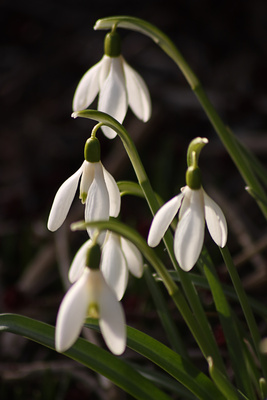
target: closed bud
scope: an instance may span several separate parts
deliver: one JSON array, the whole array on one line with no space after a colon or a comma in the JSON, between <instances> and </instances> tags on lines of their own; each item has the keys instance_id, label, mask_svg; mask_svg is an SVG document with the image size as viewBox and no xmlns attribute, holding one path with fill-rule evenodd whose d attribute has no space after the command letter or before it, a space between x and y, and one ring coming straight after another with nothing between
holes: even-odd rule
<instances>
[{"instance_id":1,"label":"closed bud","mask_svg":"<svg viewBox=\"0 0 267 400\"><path fill-rule=\"evenodd\" d=\"M119 34L115 31L111 31L106 35L104 43L104 54L110 57L119 57L121 53L121 40Z\"/></svg>"},{"instance_id":2,"label":"closed bud","mask_svg":"<svg viewBox=\"0 0 267 400\"><path fill-rule=\"evenodd\" d=\"M84 156L85 160L91 163L95 163L100 161L100 144L99 140L95 137L90 137L86 142L84 150Z\"/></svg>"},{"instance_id":3,"label":"closed bud","mask_svg":"<svg viewBox=\"0 0 267 400\"><path fill-rule=\"evenodd\" d=\"M98 270L99 268L101 256L101 252L100 245L97 243L93 244L91 244L87 251L86 260L86 266L90 268L91 269Z\"/></svg>"},{"instance_id":4,"label":"closed bud","mask_svg":"<svg viewBox=\"0 0 267 400\"><path fill-rule=\"evenodd\" d=\"M199 167L191 166L189 167L188 168L186 174L186 183L189 188L193 190L197 190L201 188L201 172Z\"/></svg>"}]
</instances>

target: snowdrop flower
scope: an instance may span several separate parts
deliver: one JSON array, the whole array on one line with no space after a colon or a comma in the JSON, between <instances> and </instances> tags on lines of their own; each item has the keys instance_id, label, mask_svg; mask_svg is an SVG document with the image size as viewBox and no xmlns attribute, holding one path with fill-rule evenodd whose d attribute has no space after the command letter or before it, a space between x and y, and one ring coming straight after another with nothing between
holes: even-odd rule
<instances>
[{"instance_id":1,"label":"snowdrop flower","mask_svg":"<svg viewBox=\"0 0 267 400\"><path fill-rule=\"evenodd\" d=\"M110 287L112 287L117 295L118 300L121 300L125 292L128 281L128 270L136 277L139 278L143 275L143 259L141 253L133 243L126 239L112 232L108 231L103 245L102 252L101 266L100 267L106 280Z\"/></svg>"},{"instance_id":2,"label":"snowdrop flower","mask_svg":"<svg viewBox=\"0 0 267 400\"><path fill-rule=\"evenodd\" d=\"M58 312L56 324L55 341L56 351L63 352L69 349L76 341L82 329L84 322L87 317L99 318L99 323L100 329L106 344L112 353L119 355L124 352L126 345L126 332L124 311L121 304L117 299L116 295L106 282L101 271L99 270L100 252L100 247L97 245L93 245L88 252L88 266L90 263L90 268L86 266L81 276L70 288L63 299Z\"/></svg>"},{"instance_id":3,"label":"snowdrop flower","mask_svg":"<svg viewBox=\"0 0 267 400\"><path fill-rule=\"evenodd\" d=\"M158 210L153 219L148 236L148 242L149 246L154 247L158 245L178 211L179 209L179 221L175 232L174 241L174 250L175 256L181 268L185 271L190 271L197 261L203 246L205 226L205 220L210 234L215 243L222 248L226 245L227 237L227 224L223 213L221 209L206 193L201 185L200 172L196 164L196 155L193 154L193 166L190 166L187 171L187 186L181 189L181 193L170 200Z\"/></svg>"},{"instance_id":4,"label":"snowdrop flower","mask_svg":"<svg viewBox=\"0 0 267 400\"><path fill-rule=\"evenodd\" d=\"M128 106L130 106L135 115L141 120L147 122L151 115L151 102L149 92L145 83L141 77L125 60L121 54L120 38L117 32L114 30L106 35L105 42L105 53L102 59L95 65L87 71L80 81L75 92L73 102L73 111L80 111L86 109L94 100L99 92L98 106L98 110L107 113L122 123L126 114ZM111 139L116 136L116 132L107 126L101 128L105 135Z\"/></svg>"},{"instance_id":5,"label":"snowdrop flower","mask_svg":"<svg viewBox=\"0 0 267 400\"><path fill-rule=\"evenodd\" d=\"M98 139L94 138L87 139L85 147L85 160L80 168L60 186L54 199L48 220L47 226L50 231L56 231L62 225L66 218L76 192L81 177L80 188L80 197L83 204L85 203L85 221L104 220L108 220L110 216L117 217L119 213L121 199L118 187L112 175L105 169L100 160L100 149ZM91 155L91 149L99 148L99 153L94 151ZM94 230L88 229L89 236L93 235Z\"/></svg>"},{"instance_id":6,"label":"snowdrop flower","mask_svg":"<svg viewBox=\"0 0 267 400\"><path fill-rule=\"evenodd\" d=\"M141 253L133 243L126 239L112 232L107 231L104 243L102 247L102 254L100 268L109 286L115 291L118 300L121 300L125 292L128 282L129 270L135 277L140 278L143 273L143 259ZM76 254L71 265L69 272L69 280L73 283L80 277L83 272L86 256L87 248L91 241L89 238L81 247Z\"/></svg>"}]
</instances>

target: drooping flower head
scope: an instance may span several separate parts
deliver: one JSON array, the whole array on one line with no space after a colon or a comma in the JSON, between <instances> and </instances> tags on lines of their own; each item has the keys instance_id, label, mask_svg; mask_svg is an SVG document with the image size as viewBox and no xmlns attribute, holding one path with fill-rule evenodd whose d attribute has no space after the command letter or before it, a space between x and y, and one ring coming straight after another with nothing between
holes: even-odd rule
<instances>
[{"instance_id":1,"label":"drooping flower head","mask_svg":"<svg viewBox=\"0 0 267 400\"><path fill-rule=\"evenodd\" d=\"M127 63L121 54L121 46L120 39L115 26L111 32L106 35L104 45L104 56L100 61L86 72L80 81L75 92L73 100L73 111L80 111L86 109L94 100L99 92L98 105L98 110L107 113L122 123L125 117L129 105L135 115L141 120L145 122L150 118L151 112L151 102L149 92L145 83L141 76ZM116 136L116 132L105 125L102 129L105 135L111 139Z\"/></svg>"},{"instance_id":2,"label":"drooping flower head","mask_svg":"<svg viewBox=\"0 0 267 400\"><path fill-rule=\"evenodd\" d=\"M56 231L64 222L68 213L74 197L80 180L80 198L85 207L85 222L97 220L108 220L110 216L117 217L119 213L121 200L119 189L113 177L103 166L100 159L100 145L98 140L94 135L87 140L84 153L85 159L83 163L79 169L61 185L57 192L53 202L49 217L47 226L50 231ZM89 236L93 235L94 230L88 229Z\"/></svg>"},{"instance_id":3,"label":"drooping flower head","mask_svg":"<svg viewBox=\"0 0 267 400\"><path fill-rule=\"evenodd\" d=\"M164 235L175 216L179 212L179 220L174 237L174 252L179 265L184 271L190 271L197 261L203 246L205 226L205 220L210 234L215 243L222 248L225 246L227 239L227 224L223 213L220 207L207 195L202 186L200 172L197 162L200 150L209 141L204 138L197 138L189 144L188 159L188 167L186 175L187 186L181 189L181 193L170 200L158 210L153 219L148 236L148 242L149 246L153 247L157 246Z\"/></svg>"},{"instance_id":4,"label":"drooping flower head","mask_svg":"<svg viewBox=\"0 0 267 400\"><path fill-rule=\"evenodd\" d=\"M143 275L143 260L142 255L135 245L128 240L108 230L102 247L102 254L100 268L106 281L115 292L119 301L125 293L128 281L129 271L136 277L139 278ZM69 279L72 283L78 280L83 273L88 245L92 241L89 238L81 247L76 254L71 265L69 272Z\"/></svg>"},{"instance_id":5,"label":"drooping flower head","mask_svg":"<svg viewBox=\"0 0 267 400\"><path fill-rule=\"evenodd\" d=\"M56 351L63 352L70 348L76 341L80 333L86 318L90 317L99 319L99 326L106 344L113 354L119 355L124 352L126 345L126 333L124 312L121 304L117 299L115 292L109 286L106 282L99 268L101 253L100 246L91 242L87 250L87 258L86 265L80 277L70 288L63 299L58 312L56 324L55 341Z\"/></svg>"}]
</instances>

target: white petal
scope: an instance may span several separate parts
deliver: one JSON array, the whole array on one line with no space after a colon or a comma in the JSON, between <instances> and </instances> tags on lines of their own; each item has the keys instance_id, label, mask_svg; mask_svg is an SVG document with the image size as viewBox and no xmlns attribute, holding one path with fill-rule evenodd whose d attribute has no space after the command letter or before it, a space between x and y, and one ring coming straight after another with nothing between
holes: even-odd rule
<instances>
[{"instance_id":1,"label":"white petal","mask_svg":"<svg viewBox=\"0 0 267 400\"><path fill-rule=\"evenodd\" d=\"M225 217L221 209L203 190L204 196L205 217L208 229L212 238L218 246L223 247L226 245L227 237L227 225Z\"/></svg>"},{"instance_id":2,"label":"white petal","mask_svg":"<svg viewBox=\"0 0 267 400\"><path fill-rule=\"evenodd\" d=\"M103 58L85 73L81 79L76 89L73 100L73 111L78 111L86 109L93 101L99 91L99 76L103 63Z\"/></svg>"},{"instance_id":3,"label":"white petal","mask_svg":"<svg viewBox=\"0 0 267 400\"><path fill-rule=\"evenodd\" d=\"M89 294L87 286L87 283L89 272L88 268L82 276L69 290L64 297L59 309L56 323L55 342L56 350L60 352L64 352L72 346L78 337L86 317L89 303Z\"/></svg>"},{"instance_id":4,"label":"white petal","mask_svg":"<svg viewBox=\"0 0 267 400\"><path fill-rule=\"evenodd\" d=\"M95 164L95 177L93 182L90 187L87 197L85 211L85 221L87 222L101 220L109 220L109 197L106 185L103 174L103 169L100 162ZM105 232L101 232L99 239L100 244L104 241ZM90 237L94 237L93 236L95 229L88 228L88 233Z\"/></svg>"},{"instance_id":5,"label":"white petal","mask_svg":"<svg viewBox=\"0 0 267 400\"><path fill-rule=\"evenodd\" d=\"M104 276L106 281L111 288L115 291L118 300L121 300L125 292L127 286L128 280L128 270L126 265L126 261L123 253L121 249L119 237L115 234L108 232L108 239L106 240L102 250L101 265L101 270Z\"/></svg>"},{"instance_id":6,"label":"white petal","mask_svg":"<svg viewBox=\"0 0 267 400\"><path fill-rule=\"evenodd\" d=\"M105 180L109 196L110 207L109 211L109 215L113 217L117 217L119 215L121 204L121 198L119 189L117 184L115 180L111 174L103 167L104 178Z\"/></svg>"},{"instance_id":7,"label":"white petal","mask_svg":"<svg viewBox=\"0 0 267 400\"><path fill-rule=\"evenodd\" d=\"M103 86L105 81L106 80L108 75L110 71L111 62L112 58L106 55L105 54L102 58L102 65L99 76L99 85L100 91Z\"/></svg>"},{"instance_id":8,"label":"white petal","mask_svg":"<svg viewBox=\"0 0 267 400\"><path fill-rule=\"evenodd\" d=\"M204 215L204 206L202 190L192 190L190 205L188 209L179 221L174 238L174 250L176 258L181 268L185 271L190 271L195 264L200 254L203 245L205 224Z\"/></svg>"},{"instance_id":9,"label":"white petal","mask_svg":"<svg viewBox=\"0 0 267 400\"><path fill-rule=\"evenodd\" d=\"M122 250L126 259L127 265L131 273L138 278L142 277L144 264L143 262L143 258L141 253L135 245L131 242L122 237L121 238L121 244Z\"/></svg>"},{"instance_id":10,"label":"white petal","mask_svg":"<svg viewBox=\"0 0 267 400\"><path fill-rule=\"evenodd\" d=\"M127 109L128 104L126 88L125 83L124 73L122 67L122 62L121 57L113 57L111 61L110 71L107 78L104 83L100 91L99 97L98 110L106 113L110 115L121 123L122 123L125 117ZM101 128L106 136L111 139L116 136L116 132L110 128L106 127Z\"/></svg>"},{"instance_id":11,"label":"white petal","mask_svg":"<svg viewBox=\"0 0 267 400\"><path fill-rule=\"evenodd\" d=\"M85 203L86 202L82 200L85 198L86 199L88 191L93 181L94 177L94 164L96 163L91 163L85 160L83 164L84 164L83 172L80 185L80 198L81 198L83 203Z\"/></svg>"},{"instance_id":12,"label":"white petal","mask_svg":"<svg viewBox=\"0 0 267 400\"><path fill-rule=\"evenodd\" d=\"M79 279L83 272L85 268L86 264L86 256L89 244L90 244L91 240L92 239L89 239L83 244L76 254L72 262L69 270L68 277L70 282L73 283Z\"/></svg>"},{"instance_id":13,"label":"white petal","mask_svg":"<svg viewBox=\"0 0 267 400\"><path fill-rule=\"evenodd\" d=\"M112 289L107 285L107 284L103 285L100 297L99 295L100 318L99 323L100 329L106 344L112 353L119 355L123 353L125 349L126 345L126 329L124 312L121 303L118 301L116 296Z\"/></svg>"},{"instance_id":14,"label":"white petal","mask_svg":"<svg viewBox=\"0 0 267 400\"><path fill-rule=\"evenodd\" d=\"M62 225L65 220L74 197L76 192L79 180L83 170L83 164L78 170L61 185L57 192L55 196L49 216L47 226L50 231L55 231Z\"/></svg>"},{"instance_id":15,"label":"white petal","mask_svg":"<svg viewBox=\"0 0 267 400\"><path fill-rule=\"evenodd\" d=\"M144 122L148 121L151 115L151 101L149 92L147 87L142 77L123 59L123 66L125 75L126 85L128 97L128 101L129 105L134 113L139 119L144 121Z\"/></svg>"},{"instance_id":16,"label":"white petal","mask_svg":"<svg viewBox=\"0 0 267 400\"><path fill-rule=\"evenodd\" d=\"M181 190L183 194L183 199L179 213L179 220L182 219L182 218L184 214L188 209L189 208L191 199L192 191L188 186L184 186L186 187L181 188Z\"/></svg>"},{"instance_id":17,"label":"white petal","mask_svg":"<svg viewBox=\"0 0 267 400\"><path fill-rule=\"evenodd\" d=\"M153 219L150 229L148 237L147 242L150 247L154 247L158 245L160 241L163 237L174 217L178 211L184 194L181 193L170 200L166 203L158 210Z\"/></svg>"}]
</instances>

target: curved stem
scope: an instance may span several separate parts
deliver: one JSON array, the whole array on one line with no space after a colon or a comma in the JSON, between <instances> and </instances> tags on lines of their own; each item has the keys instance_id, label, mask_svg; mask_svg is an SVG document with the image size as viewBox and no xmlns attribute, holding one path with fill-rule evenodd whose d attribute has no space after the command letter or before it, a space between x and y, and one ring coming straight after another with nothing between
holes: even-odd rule
<instances>
[{"instance_id":1,"label":"curved stem","mask_svg":"<svg viewBox=\"0 0 267 400\"><path fill-rule=\"evenodd\" d=\"M141 19L127 16L116 16L98 20L95 25L94 29L108 29L116 22L119 28L120 27L137 31L153 39L162 49L177 65L185 77L188 83L198 99L202 107L222 142L238 169L247 185L253 189L261 197L265 199L265 203L256 199L257 203L266 219L267 219L267 196L260 183L250 166L246 153L242 150L240 145L237 145L237 140L228 128L224 124L206 94L199 80L173 42L163 32L153 25Z\"/></svg>"}]
</instances>

